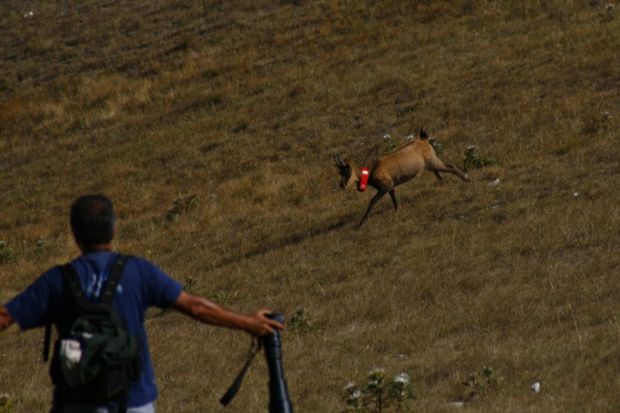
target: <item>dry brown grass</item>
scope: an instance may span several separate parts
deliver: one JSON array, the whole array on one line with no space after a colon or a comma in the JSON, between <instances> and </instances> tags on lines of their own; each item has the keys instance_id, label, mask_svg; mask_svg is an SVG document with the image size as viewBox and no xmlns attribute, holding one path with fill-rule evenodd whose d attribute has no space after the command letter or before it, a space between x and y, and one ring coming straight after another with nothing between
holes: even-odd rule
<instances>
[{"instance_id":1,"label":"dry brown grass","mask_svg":"<svg viewBox=\"0 0 620 413\"><path fill-rule=\"evenodd\" d=\"M48 267L78 253L68 234L67 209L73 198L86 192L103 192L115 199L120 220L117 248L150 258L181 281L191 277L200 291L230 308L247 311L266 305L290 315L302 307L316 328L283 334L286 371L296 412L337 412L345 408L339 393L346 382L360 379L371 367L410 371L416 396L414 411L452 411L447 402L460 397L466 375L489 364L501 379L498 387L473 403L468 410L490 412L611 412L620 409L618 274L620 266L619 151L620 90L620 5L615 1L473 1L371 2L326 1L236 2L47 2L0 2L0 188L0 237L9 249L0 263L0 303L10 298ZM221 411L216 402L242 363L249 340L241 334L204 327L171 313L147 321L161 393L159 412ZM401 210L395 215L388 200L378 204L365 229L353 231L372 194L339 193L331 157L335 152L368 162L384 150L383 134L400 139L423 126L445 145L443 158L459 165L469 144L498 163L472 172L473 182L467 186L449 176L442 185L429 173L400 188ZM17 412L45 411L50 396L46 368L38 360L41 332L20 333L14 328L2 334L0 357L0 393L9 393ZM229 411L258 412L267 410L266 369L259 361ZM534 379L543 382L539 395L528 391Z\"/></svg>"}]
</instances>

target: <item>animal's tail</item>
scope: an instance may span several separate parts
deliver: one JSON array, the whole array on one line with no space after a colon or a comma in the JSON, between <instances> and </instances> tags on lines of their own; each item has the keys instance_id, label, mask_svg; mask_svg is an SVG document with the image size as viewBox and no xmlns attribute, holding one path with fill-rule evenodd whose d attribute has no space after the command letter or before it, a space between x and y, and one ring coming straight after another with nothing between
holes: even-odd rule
<instances>
[{"instance_id":1,"label":"animal's tail","mask_svg":"<svg viewBox=\"0 0 620 413\"><path fill-rule=\"evenodd\" d=\"M429 137L429 136L425 130L424 129L420 129L420 139L428 139Z\"/></svg>"}]
</instances>

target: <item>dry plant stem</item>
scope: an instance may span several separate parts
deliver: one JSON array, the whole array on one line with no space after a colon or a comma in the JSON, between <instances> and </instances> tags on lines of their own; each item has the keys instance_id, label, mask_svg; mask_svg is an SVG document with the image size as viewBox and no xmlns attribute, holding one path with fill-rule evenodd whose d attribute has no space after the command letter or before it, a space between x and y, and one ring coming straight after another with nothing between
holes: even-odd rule
<instances>
[{"instance_id":1,"label":"dry plant stem","mask_svg":"<svg viewBox=\"0 0 620 413\"><path fill-rule=\"evenodd\" d=\"M582 337L577 324L574 314L572 306L572 304L569 304L568 306L570 314L571 314L571 319L572 319L576 334L578 339L580 351L583 357L583 346Z\"/></svg>"}]
</instances>

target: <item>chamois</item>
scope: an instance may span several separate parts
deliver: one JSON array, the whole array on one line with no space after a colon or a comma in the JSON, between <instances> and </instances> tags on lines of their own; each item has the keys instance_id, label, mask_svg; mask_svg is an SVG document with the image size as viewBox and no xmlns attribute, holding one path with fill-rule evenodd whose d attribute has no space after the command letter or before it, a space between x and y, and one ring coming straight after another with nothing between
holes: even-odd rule
<instances>
[{"instance_id":1,"label":"chamois","mask_svg":"<svg viewBox=\"0 0 620 413\"><path fill-rule=\"evenodd\" d=\"M376 189L377 193L371 199L365 214L357 227L358 229L365 222L374 206L387 192L390 196L396 211L398 206L394 188L399 185L413 179L425 169L432 171L438 179L443 179L440 172L453 173L464 181L470 181L469 176L465 174L454 165L445 163L438 158L426 132L421 129L419 138L393 152L381 157L374 161L368 175L368 184ZM344 161L337 154L334 159L341 178L340 187L344 189L356 187L363 192L364 188L359 186L363 170L349 161Z\"/></svg>"}]
</instances>

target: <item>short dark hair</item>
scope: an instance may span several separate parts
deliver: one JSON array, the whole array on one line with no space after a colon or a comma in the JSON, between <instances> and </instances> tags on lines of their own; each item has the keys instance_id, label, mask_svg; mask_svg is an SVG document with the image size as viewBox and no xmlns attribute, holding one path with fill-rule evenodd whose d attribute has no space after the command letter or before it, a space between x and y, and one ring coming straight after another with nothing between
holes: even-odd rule
<instances>
[{"instance_id":1,"label":"short dark hair","mask_svg":"<svg viewBox=\"0 0 620 413\"><path fill-rule=\"evenodd\" d=\"M101 194L80 196L72 205L70 212L70 221L73 234L77 242L86 247L102 244L110 243L114 234L114 223L115 219L111 200Z\"/></svg>"}]
</instances>

